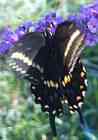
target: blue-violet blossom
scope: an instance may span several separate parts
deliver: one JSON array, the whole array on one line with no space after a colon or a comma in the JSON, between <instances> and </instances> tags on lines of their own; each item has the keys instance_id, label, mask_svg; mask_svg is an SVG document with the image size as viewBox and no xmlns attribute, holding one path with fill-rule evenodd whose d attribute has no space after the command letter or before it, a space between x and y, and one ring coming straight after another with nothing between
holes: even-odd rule
<instances>
[{"instance_id":1,"label":"blue-violet blossom","mask_svg":"<svg viewBox=\"0 0 98 140\"><path fill-rule=\"evenodd\" d=\"M14 32L11 27L6 27L4 30L3 34L0 33L0 54L6 54L9 50L10 48L14 46L14 43L18 41L20 38L22 36L28 32L29 31L33 32L34 31L43 32L47 29L51 34L55 33L55 30L58 24L64 21L64 20L61 16L57 16L56 13L51 13L47 15L40 20L38 22L34 23L31 21L27 21L18 27L17 28ZM67 19L76 23L76 24L81 30L85 35L85 40L84 45L87 46L93 46L97 44L98 42L98 1L95 1L94 3L86 5L81 6L79 12L77 14L71 15L67 18Z\"/></svg>"},{"instance_id":2,"label":"blue-violet blossom","mask_svg":"<svg viewBox=\"0 0 98 140\"><path fill-rule=\"evenodd\" d=\"M79 28L80 28L85 35L85 46L93 46L97 44L98 42L98 1L96 1L92 4L89 4L85 6L81 6L80 9L80 10L78 14L69 16L68 19L75 22Z\"/></svg>"}]
</instances>

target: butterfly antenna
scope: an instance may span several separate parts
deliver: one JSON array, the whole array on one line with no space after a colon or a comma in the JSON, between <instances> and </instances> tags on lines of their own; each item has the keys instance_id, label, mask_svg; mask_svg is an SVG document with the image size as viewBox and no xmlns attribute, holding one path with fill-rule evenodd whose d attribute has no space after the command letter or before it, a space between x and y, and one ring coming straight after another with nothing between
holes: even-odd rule
<instances>
[{"instance_id":1,"label":"butterfly antenna","mask_svg":"<svg viewBox=\"0 0 98 140\"><path fill-rule=\"evenodd\" d=\"M49 114L50 126L52 130L54 136L56 137L57 135L56 127L55 122L55 115L54 115L50 113Z\"/></svg>"}]
</instances>

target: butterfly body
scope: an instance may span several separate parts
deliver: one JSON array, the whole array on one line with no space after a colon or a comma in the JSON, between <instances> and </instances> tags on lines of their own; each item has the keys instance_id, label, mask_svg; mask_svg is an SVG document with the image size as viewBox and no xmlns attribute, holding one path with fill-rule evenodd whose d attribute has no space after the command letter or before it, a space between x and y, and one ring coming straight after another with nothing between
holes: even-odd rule
<instances>
[{"instance_id":1,"label":"butterfly body","mask_svg":"<svg viewBox=\"0 0 98 140\"><path fill-rule=\"evenodd\" d=\"M76 111L80 112L80 109L83 103L84 98L87 87L86 82L86 73L85 69L83 65L80 61L80 55L83 49L82 44L83 44L84 36L81 32L76 26L75 24L68 21L65 22L60 24L57 28L55 34L51 36L53 37L48 38L43 36L43 33L35 33L37 32L27 34L21 39L16 44L9 53L9 64L16 73L24 78L29 80L31 84L31 92L35 97L35 102L41 104L42 111L48 112L50 116L59 116L62 112L63 114L63 104L67 102L70 112L72 113ZM50 122L54 120L50 117ZM54 125L53 128L51 129L54 129Z\"/></svg>"}]
</instances>

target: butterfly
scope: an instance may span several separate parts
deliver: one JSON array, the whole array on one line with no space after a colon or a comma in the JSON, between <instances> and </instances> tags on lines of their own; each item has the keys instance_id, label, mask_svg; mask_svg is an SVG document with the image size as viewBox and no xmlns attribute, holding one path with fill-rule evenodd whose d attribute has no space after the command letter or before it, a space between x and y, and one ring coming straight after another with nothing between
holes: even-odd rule
<instances>
[{"instance_id":1,"label":"butterfly","mask_svg":"<svg viewBox=\"0 0 98 140\"><path fill-rule=\"evenodd\" d=\"M70 113L78 112L80 116L80 120L83 124L83 118L81 112L81 107L84 101L85 94L87 89L87 77L86 70L81 61L81 54L84 48L84 45L83 45L85 37L84 35L76 25L75 23L69 21L65 21L57 25L54 35L50 33L48 28L43 32L28 32L17 42L16 42L14 47L10 49L8 56L9 64L12 69L16 72L17 76L21 77L28 80L30 82L31 86L31 94L35 96L35 102L41 105L41 107L42 111L46 112L49 114L50 124L53 131L54 135L57 135L56 131L55 122L55 116L60 116L64 111L64 107L63 109L64 104L67 104L69 109Z\"/></svg>"}]
</instances>

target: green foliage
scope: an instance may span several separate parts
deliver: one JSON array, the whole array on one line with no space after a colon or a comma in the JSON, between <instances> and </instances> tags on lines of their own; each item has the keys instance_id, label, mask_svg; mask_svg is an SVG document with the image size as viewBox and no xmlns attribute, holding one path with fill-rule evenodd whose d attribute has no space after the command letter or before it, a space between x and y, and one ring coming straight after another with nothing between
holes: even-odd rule
<instances>
[{"instance_id":1,"label":"green foliage","mask_svg":"<svg viewBox=\"0 0 98 140\"><path fill-rule=\"evenodd\" d=\"M87 139L79 124L79 119L77 114L76 114L72 116L69 114L67 110L65 110L65 114L63 118L56 119L56 123L58 134L58 138L53 138L52 135L49 124L48 120L48 116L41 112L40 106L35 104L34 101L34 97L32 100L32 98L29 91L29 85L26 81L18 79L16 79L15 74L13 74L9 69L8 71L6 61L4 58L0 58L0 140L46 140L46 138L49 140L83 140ZM0 23L1 27L3 26L10 25L14 27L21 23L21 22L25 21L29 19L35 20L39 19L49 11L54 10L58 12L66 18L66 15L70 13L68 12L76 11L77 8L78 10L79 2L84 2L80 0L77 4L77 0L74 3L72 0L68 1L65 4L65 0L62 1L58 0L53 0L55 1L49 0L15 0L12 2L9 0L2 0L4 1L0 1ZM89 84L88 92L86 97L85 102L83 109L84 116L86 120L89 127L89 128L93 129L93 134L89 135L91 140L97 140L98 136L98 127L97 123L98 117L98 65L98 46L97 46L93 48L86 48L83 55L83 62L86 66L88 74L88 78ZM72 10L71 3L73 4L73 8Z\"/></svg>"}]
</instances>

